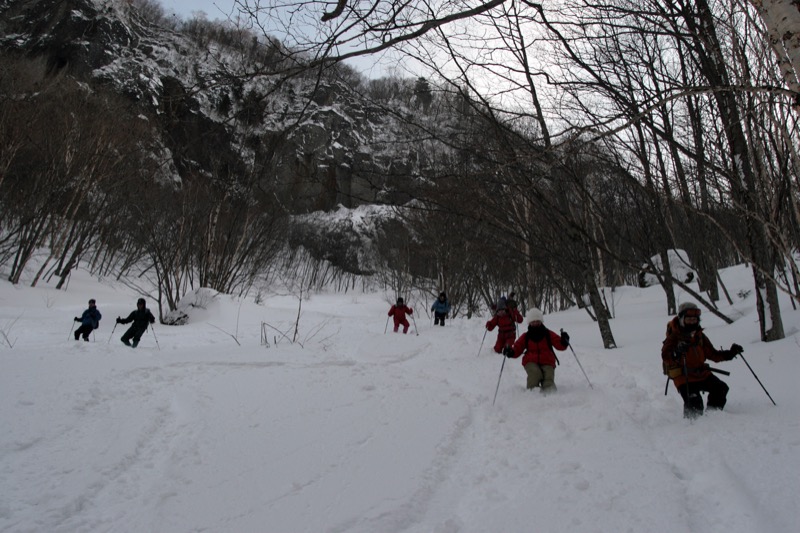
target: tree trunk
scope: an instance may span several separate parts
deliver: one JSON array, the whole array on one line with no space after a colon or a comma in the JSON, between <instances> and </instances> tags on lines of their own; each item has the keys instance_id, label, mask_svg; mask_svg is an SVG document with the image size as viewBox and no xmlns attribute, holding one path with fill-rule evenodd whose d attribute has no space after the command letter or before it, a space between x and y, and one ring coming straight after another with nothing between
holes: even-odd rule
<instances>
[{"instance_id":1,"label":"tree trunk","mask_svg":"<svg viewBox=\"0 0 800 533\"><path fill-rule=\"evenodd\" d=\"M617 348L610 324L610 313L604 304L593 274L588 268L585 272L585 280L590 301L595 314L603 342L604 348L609 349Z\"/></svg>"},{"instance_id":2,"label":"tree trunk","mask_svg":"<svg viewBox=\"0 0 800 533\"><path fill-rule=\"evenodd\" d=\"M757 307L762 341L769 341L785 338L775 283L765 272L774 272L775 265L770 252L768 239L757 213L759 208L758 189L736 97L730 91L714 91L714 96L730 149L731 167L731 194L734 202L744 213L755 287L757 292ZM698 59L703 73L713 87L731 86L721 46L717 37L714 18L706 0L696 0L699 28L691 17L685 18L698 45Z\"/></svg>"},{"instance_id":3,"label":"tree trunk","mask_svg":"<svg viewBox=\"0 0 800 533\"><path fill-rule=\"evenodd\" d=\"M766 26L768 40L778 62L784 82L788 88L796 93L794 109L800 116L800 3L796 0L749 0L750 4L754 6Z\"/></svg>"}]
</instances>

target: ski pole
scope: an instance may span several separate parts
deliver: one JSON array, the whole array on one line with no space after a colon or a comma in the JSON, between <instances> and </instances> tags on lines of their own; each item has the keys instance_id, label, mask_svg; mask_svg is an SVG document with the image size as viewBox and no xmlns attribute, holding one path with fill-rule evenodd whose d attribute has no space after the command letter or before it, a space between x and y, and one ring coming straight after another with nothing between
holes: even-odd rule
<instances>
[{"instance_id":1,"label":"ski pole","mask_svg":"<svg viewBox=\"0 0 800 533\"><path fill-rule=\"evenodd\" d=\"M745 363L757 381L769 398L773 404L773 405L777 405L773 399L752 368L744 357L744 356L741 352L739 355Z\"/></svg>"},{"instance_id":2,"label":"ski pole","mask_svg":"<svg viewBox=\"0 0 800 533\"><path fill-rule=\"evenodd\" d=\"M112 329L112 331L108 340L107 344L110 344L110 342L113 337L113 335L117 325L117 323L115 323Z\"/></svg>"},{"instance_id":3,"label":"ski pole","mask_svg":"<svg viewBox=\"0 0 800 533\"><path fill-rule=\"evenodd\" d=\"M479 356L482 349L483 344L488 330L485 330L483 338L480 345L479 350L477 355Z\"/></svg>"},{"instance_id":4,"label":"ski pole","mask_svg":"<svg viewBox=\"0 0 800 533\"><path fill-rule=\"evenodd\" d=\"M571 344L568 345L574 356L580 368L588 382L589 386L593 389L593 385L591 383L576 354ZM563 333L563 328L561 331L562 335Z\"/></svg>"},{"instance_id":5,"label":"ski pole","mask_svg":"<svg viewBox=\"0 0 800 533\"><path fill-rule=\"evenodd\" d=\"M385 335L388 329L388 327L389 319L392 317L388 316L387 315L387 319L384 333Z\"/></svg>"},{"instance_id":6,"label":"ski pole","mask_svg":"<svg viewBox=\"0 0 800 533\"><path fill-rule=\"evenodd\" d=\"M154 328L151 323L150 329L154 337L158 349L160 352L160 346L157 339L154 329Z\"/></svg>"},{"instance_id":7,"label":"ski pole","mask_svg":"<svg viewBox=\"0 0 800 533\"><path fill-rule=\"evenodd\" d=\"M587 382L593 390L593 386L590 381L586 373L577 357L577 356L574 350L570 344L570 349L575 357L578 364L585 377L587 380Z\"/></svg>"},{"instance_id":8,"label":"ski pole","mask_svg":"<svg viewBox=\"0 0 800 533\"><path fill-rule=\"evenodd\" d=\"M411 314L413 323L414 323L415 331L416 336L419 336L418 328L413 313Z\"/></svg>"},{"instance_id":9,"label":"ski pole","mask_svg":"<svg viewBox=\"0 0 800 533\"><path fill-rule=\"evenodd\" d=\"M710 371L714 373L717 373L728 376L730 375L730 372L708 366L705 367ZM665 396L669 395L668 394L669 383L671 378L668 376L666 380L665 389Z\"/></svg>"},{"instance_id":10,"label":"ski pole","mask_svg":"<svg viewBox=\"0 0 800 533\"><path fill-rule=\"evenodd\" d=\"M688 375L689 377L688 368L686 358L686 350L684 350L682 355L683 365L683 369L685 380L685 388L686 396L684 400L684 418L686 415L686 406L689 405L690 397L691 392L690 391Z\"/></svg>"},{"instance_id":11,"label":"ski pole","mask_svg":"<svg viewBox=\"0 0 800 533\"><path fill-rule=\"evenodd\" d=\"M502 375L506 358L505 354L503 357L503 361L501 365L501 368L500 373L498 377L498 381L493 401L493 407L495 404L496 398L498 393L500 382Z\"/></svg>"},{"instance_id":12,"label":"ski pole","mask_svg":"<svg viewBox=\"0 0 800 533\"><path fill-rule=\"evenodd\" d=\"M69 341L72 334L72 328L74 325L74 319L73 321L70 328L68 335L68 339L67 340Z\"/></svg>"}]
</instances>

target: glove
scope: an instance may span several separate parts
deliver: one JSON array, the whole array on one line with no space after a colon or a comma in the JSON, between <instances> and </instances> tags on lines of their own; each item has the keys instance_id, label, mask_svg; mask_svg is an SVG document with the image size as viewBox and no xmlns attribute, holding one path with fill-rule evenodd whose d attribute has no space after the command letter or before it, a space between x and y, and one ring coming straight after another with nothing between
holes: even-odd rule
<instances>
[{"instance_id":1,"label":"glove","mask_svg":"<svg viewBox=\"0 0 800 533\"><path fill-rule=\"evenodd\" d=\"M683 357L687 352L689 347L689 343L685 341L680 341L676 346L673 354L673 358L676 359Z\"/></svg>"},{"instance_id":2,"label":"glove","mask_svg":"<svg viewBox=\"0 0 800 533\"><path fill-rule=\"evenodd\" d=\"M569 346L569 342L570 338L569 334L565 331L561 330L561 342L565 347Z\"/></svg>"},{"instance_id":3,"label":"glove","mask_svg":"<svg viewBox=\"0 0 800 533\"><path fill-rule=\"evenodd\" d=\"M729 350L723 352L723 358L728 361L734 359L735 357L743 352L743 348L739 345L733 342Z\"/></svg>"},{"instance_id":4,"label":"glove","mask_svg":"<svg viewBox=\"0 0 800 533\"><path fill-rule=\"evenodd\" d=\"M82 320L78 317L74 317L74 321L76 322L80 322Z\"/></svg>"},{"instance_id":5,"label":"glove","mask_svg":"<svg viewBox=\"0 0 800 533\"><path fill-rule=\"evenodd\" d=\"M116 318L116 323L119 324L121 324L122 323L122 319L119 317Z\"/></svg>"},{"instance_id":6,"label":"glove","mask_svg":"<svg viewBox=\"0 0 800 533\"><path fill-rule=\"evenodd\" d=\"M512 346L507 346L503 349L502 353L505 357L509 358L513 358L515 354L513 349Z\"/></svg>"}]
</instances>

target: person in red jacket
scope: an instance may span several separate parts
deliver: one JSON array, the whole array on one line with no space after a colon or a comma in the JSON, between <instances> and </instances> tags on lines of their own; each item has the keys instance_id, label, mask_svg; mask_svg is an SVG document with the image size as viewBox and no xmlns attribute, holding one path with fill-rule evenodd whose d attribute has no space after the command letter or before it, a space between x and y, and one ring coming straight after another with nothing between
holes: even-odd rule
<instances>
[{"instance_id":1,"label":"person in red jacket","mask_svg":"<svg viewBox=\"0 0 800 533\"><path fill-rule=\"evenodd\" d=\"M516 323L523 323L523 318L517 309L507 307L505 298L501 298L497 304L493 318L486 323L486 330L491 331L498 326L498 334L494 349L495 353L502 353L503 348L512 344L516 336Z\"/></svg>"},{"instance_id":2,"label":"person in red jacket","mask_svg":"<svg viewBox=\"0 0 800 533\"><path fill-rule=\"evenodd\" d=\"M706 360L718 362L731 360L744 351L740 345L733 343L729 350L717 350L703 332L700 323L701 310L692 302L685 302L680 305L678 315L668 323L666 337L662 345L662 360L664 371L672 380L684 400L684 418L695 418L703 413L704 406L701 392L708 392L707 409L723 409L729 388L727 384L712 374Z\"/></svg>"},{"instance_id":3,"label":"person in red jacket","mask_svg":"<svg viewBox=\"0 0 800 533\"><path fill-rule=\"evenodd\" d=\"M393 316L394 326L393 332L398 332L399 326L403 324L403 333L407 334L410 325L406 317L406 314L410 315L413 314L413 310L404 304L403 298L398 298L396 304L391 307L388 313L388 316Z\"/></svg>"},{"instance_id":4,"label":"person in red jacket","mask_svg":"<svg viewBox=\"0 0 800 533\"><path fill-rule=\"evenodd\" d=\"M532 389L541 386L541 391L545 393L557 391L554 381L555 366L559 363L554 350L564 351L569 345L569 336L564 330L560 335L546 328L543 323L543 313L536 307L527 312L525 321L528 325L527 331L520 336L513 345L506 348L503 353L506 357L517 358L524 353L522 364L527 373L527 388Z\"/></svg>"}]
</instances>

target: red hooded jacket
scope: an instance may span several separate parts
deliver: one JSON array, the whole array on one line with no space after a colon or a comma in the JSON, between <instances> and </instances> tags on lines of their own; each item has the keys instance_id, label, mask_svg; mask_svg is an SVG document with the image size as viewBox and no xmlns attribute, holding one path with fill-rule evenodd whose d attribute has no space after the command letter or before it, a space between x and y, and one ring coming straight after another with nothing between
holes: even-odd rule
<instances>
[{"instance_id":1,"label":"red hooded jacket","mask_svg":"<svg viewBox=\"0 0 800 533\"><path fill-rule=\"evenodd\" d=\"M505 309L506 313L502 315L495 314L491 320L487 321L486 328L488 331L492 331L495 327L499 327L499 333L504 334L515 333L516 331L515 323L523 323L523 318L519 311L515 309Z\"/></svg>"},{"instance_id":2,"label":"red hooded jacket","mask_svg":"<svg viewBox=\"0 0 800 533\"><path fill-rule=\"evenodd\" d=\"M388 312L388 316L392 316L395 324L408 324L408 322L405 318L406 314L413 314L413 310L409 307L405 305L393 305Z\"/></svg>"},{"instance_id":3,"label":"red hooded jacket","mask_svg":"<svg viewBox=\"0 0 800 533\"><path fill-rule=\"evenodd\" d=\"M550 338L544 337L538 341L529 340L526 332L521 335L516 341L513 346L514 354L514 358L517 358L525 352L522 362L523 367L531 363L535 363L541 365L547 365L555 367L557 362L553 348L563 352L568 347L562 344L560 335L548 329L545 334Z\"/></svg>"}]
</instances>

